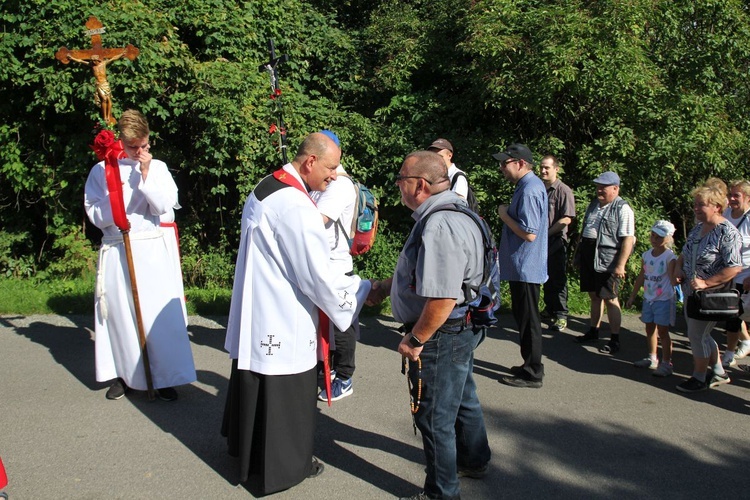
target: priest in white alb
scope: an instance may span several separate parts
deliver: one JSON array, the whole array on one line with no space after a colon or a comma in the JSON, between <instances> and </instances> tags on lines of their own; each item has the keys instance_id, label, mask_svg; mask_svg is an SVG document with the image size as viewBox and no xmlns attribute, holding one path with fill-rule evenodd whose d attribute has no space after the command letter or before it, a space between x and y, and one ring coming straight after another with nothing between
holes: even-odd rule
<instances>
[{"instance_id":1,"label":"priest in white alb","mask_svg":"<svg viewBox=\"0 0 750 500\"><path fill-rule=\"evenodd\" d=\"M324 134L316 133L306 137L292 161L259 182L248 198L243 209L240 241L225 347L233 361L222 431L227 438L230 455L239 457L239 478L254 493L265 495L286 489L322 472L323 464L313 457L317 389L318 329L323 313L342 331L348 328L364 302L370 287L369 281L331 271L328 239L321 216L309 195L309 191L323 191L335 178L342 151Z\"/></svg>"}]
</instances>

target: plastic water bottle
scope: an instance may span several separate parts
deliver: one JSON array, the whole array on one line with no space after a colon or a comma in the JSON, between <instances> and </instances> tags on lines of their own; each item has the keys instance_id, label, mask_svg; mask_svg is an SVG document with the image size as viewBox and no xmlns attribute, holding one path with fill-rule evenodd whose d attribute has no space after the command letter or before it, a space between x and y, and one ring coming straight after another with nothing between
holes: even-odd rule
<instances>
[{"instance_id":1,"label":"plastic water bottle","mask_svg":"<svg viewBox=\"0 0 750 500\"><path fill-rule=\"evenodd\" d=\"M358 227L359 231L363 231L363 232L371 230L373 223L373 219L374 219L372 210L368 207L365 207L362 214L359 219L358 223Z\"/></svg>"},{"instance_id":2,"label":"plastic water bottle","mask_svg":"<svg viewBox=\"0 0 750 500\"><path fill-rule=\"evenodd\" d=\"M676 298L677 303L683 303L684 299L683 293L681 285L680 286L679 284L674 286Z\"/></svg>"}]
</instances>

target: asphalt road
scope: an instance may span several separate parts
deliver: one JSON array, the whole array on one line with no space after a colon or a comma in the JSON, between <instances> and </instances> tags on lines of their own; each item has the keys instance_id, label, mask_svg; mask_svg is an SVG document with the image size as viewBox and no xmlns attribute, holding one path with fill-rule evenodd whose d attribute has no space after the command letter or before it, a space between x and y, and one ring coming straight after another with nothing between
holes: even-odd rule
<instances>
[{"instance_id":1,"label":"asphalt road","mask_svg":"<svg viewBox=\"0 0 750 500\"><path fill-rule=\"evenodd\" d=\"M489 475L483 480L461 479L463 499L535 498L684 498L747 497L747 472L750 461L750 374L733 368L731 384L696 395L684 396L673 388L690 373L691 360L683 327L674 332L676 375L666 379L653 378L647 370L634 368L631 362L644 356L645 338L637 315L624 317L623 348L615 357L599 353L595 346L580 346L571 339L586 329L585 318L571 318L568 332L544 334L546 380L542 389L513 389L497 382L520 358L514 323L506 315L476 352L475 372L493 453ZM226 499L253 498L237 481L237 462L229 456L219 432L230 366L223 346L225 318L191 317L190 331L199 381L179 389L180 398L177 402L148 401L145 393L135 392L118 401L105 400L106 385L94 381L93 317L23 316L0 316L0 453L10 482L5 490L12 499L183 499L187 498ZM418 493L425 477L421 441L412 428L405 377L400 373L400 358L394 350L400 338L389 318L364 318L352 395L331 406L320 402L315 454L327 465L324 474L276 495L274 499L378 499ZM714 331L716 340L725 341L721 331Z\"/></svg>"}]
</instances>

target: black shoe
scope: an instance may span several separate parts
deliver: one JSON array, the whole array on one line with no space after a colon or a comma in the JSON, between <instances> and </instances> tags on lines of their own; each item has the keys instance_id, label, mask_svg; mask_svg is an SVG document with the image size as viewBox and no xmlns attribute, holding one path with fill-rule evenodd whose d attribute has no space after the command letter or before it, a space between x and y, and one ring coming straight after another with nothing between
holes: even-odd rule
<instances>
[{"instance_id":1,"label":"black shoe","mask_svg":"<svg viewBox=\"0 0 750 500\"><path fill-rule=\"evenodd\" d=\"M533 380L527 379L520 377L503 377L499 380L504 384L512 387L525 388L541 388L543 384L542 380Z\"/></svg>"},{"instance_id":2,"label":"black shoe","mask_svg":"<svg viewBox=\"0 0 750 500\"><path fill-rule=\"evenodd\" d=\"M587 332L586 334L576 337L575 340L576 342L581 343L594 342L598 340L599 338L598 334L592 334L591 332Z\"/></svg>"},{"instance_id":3,"label":"black shoe","mask_svg":"<svg viewBox=\"0 0 750 500\"><path fill-rule=\"evenodd\" d=\"M599 349L599 352L613 355L617 353L620 349L620 344L619 342L615 342L610 340L607 344Z\"/></svg>"},{"instance_id":4,"label":"black shoe","mask_svg":"<svg viewBox=\"0 0 750 500\"><path fill-rule=\"evenodd\" d=\"M517 376L519 376L524 373L524 370L522 365L518 365L520 366L514 366L510 367L509 371L512 375Z\"/></svg>"},{"instance_id":5,"label":"black shoe","mask_svg":"<svg viewBox=\"0 0 750 500\"><path fill-rule=\"evenodd\" d=\"M118 378L110 387L105 395L107 399L112 400L118 400L122 398L128 390L128 388L122 379Z\"/></svg>"},{"instance_id":6,"label":"black shoe","mask_svg":"<svg viewBox=\"0 0 750 500\"><path fill-rule=\"evenodd\" d=\"M706 383L699 380L693 377L691 377L686 381L676 386L677 390L684 393L694 393L704 391L708 389L708 385Z\"/></svg>"},{"instance_id":7,"label":"black shoe","mask_svg":"<svg viewBox=\"0 0 750 500\"><path fill-rule=\"evenodd\" d=\"M157 389L157 394L159 398L164 401L175 401L178 397L177 391L172 387L167 387L165 388Z\"/></svg>"},{"instance_id":8,"label":"black shoe","mask_svg":"<svg viewBox=\"0 0 750 500\"><path fill-rule=\"evenodd\" d=\"M312 459L312 464L310 472L307 477L310 478L314 478L321 475L324 470L324 464L314 457Z\"/></svg>"},{"instance_id":9,"label":"black shoe","mask_svg":"<svg viewBox=\"0 0 750 500\"><path fill-rule=\"evenodd\" d=\"M489 462L483 466L476 468L471 469L459 467L457 473L457 477L466 477L474 479L480 479L486 476L488 472L489 468Z\"/></svg>"}]
</instances>

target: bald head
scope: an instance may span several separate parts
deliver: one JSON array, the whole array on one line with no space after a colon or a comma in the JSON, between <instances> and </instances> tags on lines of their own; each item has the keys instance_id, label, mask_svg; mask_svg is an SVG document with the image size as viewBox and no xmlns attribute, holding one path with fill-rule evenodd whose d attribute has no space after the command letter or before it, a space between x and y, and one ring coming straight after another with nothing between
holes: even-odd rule
<instances>
[{"instance_id":1,"label":"bald head","mask_svg":"<svg viewBox=\"0 0 750 500\"><path fill-rule=\"evenodd\" d=\"M313 133L307 136L299 147L295 159L296 162L303 162L305 158L313 155L319 157L324 156L328 153L340 153L339 147L335 143L327 134L319 133Z\"/></svg>"},{"instance_id":2,"label":"bald head","mask_svg":"<svg viewBox=\"0 0 750 500\"><path fill-rule=\"evenodd\" d=\"M340 162L341 150L329 136L321 133L313 133L306 137L300 146L294 159L291 163L311 190L318 191L325 191L328 185L336 179L336 170Z\"/></svg>"},{"instance_id":3,"label":"bald head","mask_svg":"<svg viewBox=\"0 0 750 500\"><path fill-rule=\"evenodd\" d=\"M410 154L406 157L401 167L397 180L401 195L401 202L410 209L415 210L431 196L449 189L450 185L446 166L441 156L434 152L428 151L419 151Z\"/></svg>"}]
</instances>

